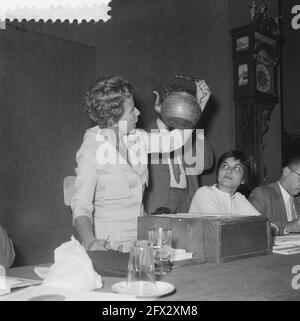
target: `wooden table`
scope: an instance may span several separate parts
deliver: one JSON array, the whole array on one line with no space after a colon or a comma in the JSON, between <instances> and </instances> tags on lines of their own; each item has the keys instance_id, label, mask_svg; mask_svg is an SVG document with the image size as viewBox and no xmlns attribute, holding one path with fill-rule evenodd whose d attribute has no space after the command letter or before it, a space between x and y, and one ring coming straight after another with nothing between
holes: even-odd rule
<instances>
[{"instance_id":1,"label":"wooden table","mask_svg":"<svg viewBox=\"0 0 300 321\"><path fill-rule=\"evenodd\" d=\"M170 301L177 300L189 301L212 300L300 300L300 290L293 289L292 284L292 280L296 275L291 272L293 266L298 265L300 274L300 254L291 255L287 256L275 254L271 254L220 264L215 264L209 263L190 265L178 267L172 270L173 271L160 280L174 284L177 291L170 295L160 298L160 300ZM38 279L33 270L34 266L28 266L24 267L12 268L7 271L7 275ZM103 276L104 286L100 291L111 291L112 284L121 281L123 278ZM300 277L298 282L300 287Z\"/></svg>"}]
</instances>

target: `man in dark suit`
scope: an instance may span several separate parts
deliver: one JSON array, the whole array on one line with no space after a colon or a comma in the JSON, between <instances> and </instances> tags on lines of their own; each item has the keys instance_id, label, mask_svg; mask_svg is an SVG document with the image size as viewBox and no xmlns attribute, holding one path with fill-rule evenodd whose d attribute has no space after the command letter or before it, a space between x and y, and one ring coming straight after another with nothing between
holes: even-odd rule
<instances>
[{"instance_id":1,"label":"man in dark suit","mask_svg":"<svg viewBox=\"0 0 300 321\"><path fill-rule=\"evenodd\" d=\"M174 213L187 213L192 199L196 191L199 187L198 177L202 174L203 171L212 167L214 158L212 148L206 137L197 137L195 144L198 142L198 147L193 147L194 153L197 148L202 154L198 160L201 165L189 164L185 163L184 158L179 154L183 155L182 150L178 153L171 153L170 157L163 162L161 155L150 155L152 160L157 156L158 164L154 164L150 161L148 166L149 168L149 186L145 192L144 203L147 214L153 214L158 208L167 209ZM158 128L157 123L161 125L159 117L157 121L151 124L151 129ZM179 161L176 157L182 157ZM185 144L190 146L190 144Z\"/></svg>"},{"instance_id":2,"label":"man in dark suit","mask_svg":"<svg viewBox=\"0 0 300 321\"><path fill-rule=\"evenodd\" d=\"M156 154L152 154L149 163L149 186L145 192L144 200L145 210L149 215L155 213L159 209L158 213L163 212L170 211L174 213L187 213L193 196L199 186L198 177L204 170L212 167L214 158L211 146L207 139L204 135L203 130L196 130L190 140L185 144L184 148L169 155ZM202 111L203 111L209 98L210 92L204 81L196 82L196 87L197 91L196 95L197 101ZM167 128L159 116L155 121L150 124L147 129L149 131L153 130L160 131ZM186 92L183 88L177 89L172 92ZM201 88L207 91L207 95L203 100L203 93Z\"/></svg>"},{"instance_id":3,"label":"man in dark suit","mask_svg":"<svg viewBox=\"0 0 300 321\"><path fill-rule=\"evenodd\" d=\"M249 197L249 201L253 204L260 213L267 216L278 235L282 235L290 233L300 232L300 154L290 158L283 167L281 176L277 182L263 186L259 186L253 190Z\"/></svg>"}]
</instances>

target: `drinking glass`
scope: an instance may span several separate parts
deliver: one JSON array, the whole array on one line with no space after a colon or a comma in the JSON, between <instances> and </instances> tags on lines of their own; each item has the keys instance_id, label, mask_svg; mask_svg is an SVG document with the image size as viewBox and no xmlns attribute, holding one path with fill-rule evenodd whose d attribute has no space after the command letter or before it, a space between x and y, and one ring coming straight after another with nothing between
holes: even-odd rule
<instances>
[{"instance_id":1,"label":"drinking glass","mask_svg":"<svg viewBox=\"0 0 300 321\"><path fill-rule=\"evenodd\" d=\"M129 294L133 294L137 296L152 296L156 293L155 279L155 275L153 253L153 247L151 242L146 240L142 240L138 241L135 241L130 249L130 253L128 266L127 285L127 290Z\"/></svg>"},{"instance_id":2,"label":"drinking glass","mask_svg":"<svg viewBox=\"0 0 300 321\"><path fill-rule=\"evenodd\" d=\"M148 230L148 235L149 241L151 241L153 245L154 260L155 268L155 274L161 275L165 275L171 271L171 264L170 259L172 251L172 229L166 228L153 228Z\"/></svg>"}]
</instances>

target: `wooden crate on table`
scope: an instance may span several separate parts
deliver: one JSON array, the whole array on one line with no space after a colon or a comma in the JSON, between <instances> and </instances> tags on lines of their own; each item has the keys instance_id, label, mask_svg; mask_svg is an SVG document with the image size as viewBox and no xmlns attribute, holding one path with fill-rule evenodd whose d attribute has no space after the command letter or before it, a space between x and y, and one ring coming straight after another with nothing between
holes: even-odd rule
<instances>
[{"instance_id":1,"label":"wooden crate on table","mask_svg":"<svg viewBox=\"0 0 300 321\"><path fill-rule=\"evenodd\" d=\"M163 214L161 215L144 216L138 218L138 239L148 239L148 229L158 227L171 228L173 232L172 248L178 248L185 249L189 252L195 252L193 257L204 259L208 262L220 263L248 257L270 253L271 247L269 222L267 218L262 216L230 216L226 215L216 216L206 216L202 214Z\"/></svg>"}]
</instances>

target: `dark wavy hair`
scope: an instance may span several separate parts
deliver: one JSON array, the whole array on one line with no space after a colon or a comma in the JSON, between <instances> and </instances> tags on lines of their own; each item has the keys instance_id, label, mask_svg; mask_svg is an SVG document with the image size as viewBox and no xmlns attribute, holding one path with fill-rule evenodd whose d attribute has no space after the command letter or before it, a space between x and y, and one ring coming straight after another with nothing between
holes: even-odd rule
<instances>
[{"instance_id":1,"label":"dark wavy hair","mask_svg":"<svg viewBox=\"0 0 300 321\"><path fill-rule=\"evenodd\" d=\"M243 178L245 182L244 184L247 184L248 180L249 168L249 160L245 154L241 151L237 150L234 150L226 152L225 153L221 155L218 161L217 166L216 175L218 178L218 173L221 166L226 159L231 157L238 161L242 164L244 171L244 176Z\"/></svg>"},{"instance_id":2,"label":"dark wavy hair","mask_svg":"<svg viewBox=\"0 0 300 321\"><path fill-rule=\"evenodd\" d=\"M132 96L132 88L129 82L125 80L120 76L113 76L111 77L101 78L97 80L95 84L89 89L85 97L86 106L85 110L93 121L102 128L106 128L119 121L122 116L124 112L123 102L128 98Z\"/></svg>"}]
</instances>

